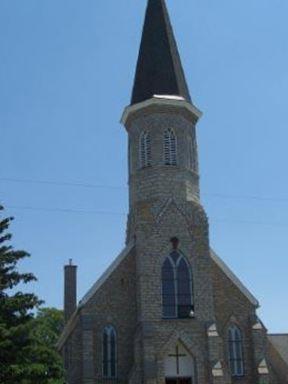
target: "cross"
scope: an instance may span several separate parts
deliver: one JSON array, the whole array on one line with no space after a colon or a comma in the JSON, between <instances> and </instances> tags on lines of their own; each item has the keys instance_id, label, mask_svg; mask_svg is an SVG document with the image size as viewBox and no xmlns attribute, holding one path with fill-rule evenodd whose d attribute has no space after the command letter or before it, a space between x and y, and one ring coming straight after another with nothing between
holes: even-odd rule
<instances>
[{"instance_id":1,"label":"cross","mask_svg":"<svg viewBox=\"0 0 288 384\"><path fill-rule=\"evenodd\" d=\"M184 357L187 355L183 354L180 354L179 351L179 346L176 346L176 353L174 354L170 354L169 357L175 357L176 359L176 366L177 374L179 374L180 368L180 357Z\"/></svg>"}]
</instances>

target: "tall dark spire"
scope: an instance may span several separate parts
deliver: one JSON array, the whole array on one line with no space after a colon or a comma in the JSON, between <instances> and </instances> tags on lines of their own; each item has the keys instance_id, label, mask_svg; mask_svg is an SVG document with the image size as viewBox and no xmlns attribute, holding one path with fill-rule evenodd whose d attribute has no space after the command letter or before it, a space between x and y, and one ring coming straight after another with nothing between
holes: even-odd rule
<instances>
[{"instance_id":1,"label":"tall dark spire","mask_svg":"<svg viewBox=\"0 0 288 384\"><path fill-rule=\"evenodd\" d=\"M191 100L180 58L172 27L170 22L165 0L148 0L148 3L144 25L142 38L138 60L131 103L132 104L138 103L153 97L153 95L170 95L181 96L190 102Z\"/></svg>"}]
</instances>

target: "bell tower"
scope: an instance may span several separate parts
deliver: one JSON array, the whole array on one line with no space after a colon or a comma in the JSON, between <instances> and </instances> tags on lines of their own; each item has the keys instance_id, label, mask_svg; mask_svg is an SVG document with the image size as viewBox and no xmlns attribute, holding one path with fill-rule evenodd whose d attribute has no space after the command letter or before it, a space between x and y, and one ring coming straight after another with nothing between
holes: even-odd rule
<instances>
[{"instance_id":1,"label":"bell tower","mask_svg":"<svg viewBox=\"0 0 288 384\"><path fill-rule=\"evenodd\" d=\"M170 198L181 201L194 201L199 202L199 180L198 155L196 133L196 125L202 114L192 102L185 77L165 2L161 0L149 0L147 8L138 60L130 106L125 109L122 119L128 133L129 141L129 176L130 216L128 226L128 241L133 232L133 217L138 208L148 204L156 205Z\"/></svg>"},{"instance_id":2,"label":"bell tower","mask_svg":"<svg viewBox=\"0 0 288 384\"><path fill-rule=\"evenodd\" d=\"M136 252L137 310L138 329L135 339L135 369L131 383L140 383L140 376L144 378L144 383L171 383L171 372L184 383L194 383L197 375L199 384L212 382L212 366L223 358L219 340L214 338L211 346L207 338L207 327L215 324L214 302L212 286L208 220L200 201L198 155L196 135L196 125L202 114L192 101L188 88L165 2L164 0L148 0L147 8L133 89L131 103L124 111L122 122L128 132L129 148L129 211L127 235L127 243L135 242ZM211 366L198 363L208 355L211 348ZM191 369L180 367L180 362L185 358ZM192 340L199 340L193 346ZM188 371L190 376L185 378Z\"/></svg>"}]
</instances>

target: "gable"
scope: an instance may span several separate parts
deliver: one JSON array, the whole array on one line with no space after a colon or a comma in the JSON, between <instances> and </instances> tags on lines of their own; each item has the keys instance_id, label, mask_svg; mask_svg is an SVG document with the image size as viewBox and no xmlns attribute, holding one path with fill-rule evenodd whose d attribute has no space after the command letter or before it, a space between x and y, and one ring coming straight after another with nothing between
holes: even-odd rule
<instances>
[{"instance_id":1,"label":"gable","mask_svg":"<svg viewBox=\"0 0 288 384\"><path fill-rule=\"evenodd\" d=\"M210 252L211 258L228 279L232 282L234 286L236 286L245 297L250 301L252 305L258 308L259 307L259 303L258 301L253 295L244 285L240 280L232 271L222 259L211 249Z\"/></svg>"},{"instance_id":2,"label":"gable","mask_svg":"<svg viewBox=\"0 0 288 384\"><path fill-rule=\"evenodd\" d=\"M57 346L58 349L61 350L74 329L78 321L81 310L85 308L88 303L96 294L100 289L109 279L115 271L117 271L121 264L130 254L134 247L134 240L128 244L101 276L79 302L78 306L73 314L67 323L58 341Z\"/></svg>"},{"instance_id":3,"label":"gable","mask_svg":"<svg viewBox=\"0 0 288 384\"><path fill-rule=\"evenodd\" d=\"M79 302L79 307L83 307L96 293L106 281L118 267L121 263L129 254L132 250L134 246L134 241L130 242L112 263L101 276Z\"/></svg>"},{"instance_id":4,"label":"gable","mask_svg":"<svg viewBox=\"0 0 288 384\"><path fill-rule=\"evenodd\" d=\"M269 339L284 361L288 364L288 334L273 334L268 336Z\"/></svg>"}]
</instances>

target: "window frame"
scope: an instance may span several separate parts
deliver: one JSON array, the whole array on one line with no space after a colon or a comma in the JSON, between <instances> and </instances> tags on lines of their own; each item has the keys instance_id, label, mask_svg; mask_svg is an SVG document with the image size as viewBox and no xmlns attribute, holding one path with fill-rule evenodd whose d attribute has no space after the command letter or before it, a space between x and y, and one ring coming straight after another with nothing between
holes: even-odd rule
<instances>
[{"instance_id":1,"label":"window frame","mask_svg":"<svg viewBox=\"0 0 288 384\"><path fill-rule=\"evenodd\" d=\"M151 158L151 140L150 133L145 130L140 133L139 140L139 167L140 169L144 169L150 167L151 167L152 163Z\"/></svg>"},{"instance_id":2,"label":"window frame","mask_svg":"<svg viewBox=\"0 0 288 384\"><path fill-rule=\"evenodd\" d=\"M245 366L243 338L243 333L240 327L235 324L231 324L228 329L228 353L229 367L231 376L236 378L245 376ZM239 354L240 352L240 356L238 356ZM231 353L232 350L232 355Z\"/></svg>"},{"instance_id":3,"label":"window frame","mask_svg":"<svg viewBox=\"0 0 288 384\"><path fill-rule=\"evenodd\" d=\"M177 137L173 129L171 128L166 128L164 132L164 142L163 140L164 149L163 153L164 157L164 165L167 166L172 166L174 167L178 165Z\"/></svg>"},{"instance_id":4,"label":"window frame","mask_svg":"<svg viewBox=\"0 0 288 384\"><path fill-rule=\"evenodd\" d=\"M184 316L180 316L179 311L180 307L179 303L178 284L178 268L182 259L185 263L189 274L189 292L190 304L186 306L189 307L194 312L194 296L193 279L193 275L191 266L189 262L185 256L181 252L177 251L172 251L164 260L162 264L161 271L161 284L162 318L165 319L185 319L192 318L188 315ZM164 296L169 296L164 293L163 278L163 268L167 260L169 260L170 264L173 269L173 274L174 278L173 282L174 284L173 288L174 294L174 300L175 306L174 311L175 315L171 316L165 315L165 309L164 300ZM177 257L176 263L173 259L172 255L174 252L178 254L178 259Z\"/></svg>"},{"instance_id":5,"label":"window frame","mask_svg":"<svg viewBox=\"0 0 288 384\"><path fill-rule=\"evenodd\" d=\"M118 354L117 345L117 334L115 329L112 325L108 325L104 327L102 334L102 374L103 378L108 379L116 379L117 377L117 358ZM111 336L114 335L115 345L115 358L113 362L112 358L111 341ZM104 342L105 335L107 335L107 359L106 361ZM113 370L113 366L112 365L114 361L114 375L112 375ZM105 364L107 364L107 374L104 372L106 371Z\"/></svg>"}]
</instances>

